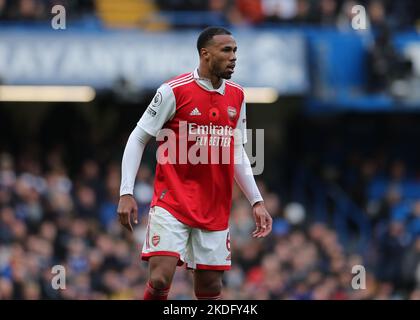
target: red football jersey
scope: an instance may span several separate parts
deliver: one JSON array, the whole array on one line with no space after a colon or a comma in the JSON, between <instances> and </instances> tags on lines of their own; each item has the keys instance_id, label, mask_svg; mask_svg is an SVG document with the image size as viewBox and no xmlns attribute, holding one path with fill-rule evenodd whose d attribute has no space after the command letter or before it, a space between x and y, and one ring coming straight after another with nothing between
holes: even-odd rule
<instances>
[{"instance_id":1,"label":"red football jersey","mask_svg":"<svg viewBox=\"0 0 420 320\"><path fill-rule=\"evenodd\" d=\"M234 171L234 143L241 144L246 143L245 126L245 106L243 89L238 85L225 79L219 89L212 89L211 83L204 79L199 79L197 71L196 72L180 75L161 86L139 123L144 130L156 136L159 143L153 197L151 206L160 206L166 209L180 221L192 227L209 230L222 230L227 229L231 206Z\"/></svg>"}]
</instances>

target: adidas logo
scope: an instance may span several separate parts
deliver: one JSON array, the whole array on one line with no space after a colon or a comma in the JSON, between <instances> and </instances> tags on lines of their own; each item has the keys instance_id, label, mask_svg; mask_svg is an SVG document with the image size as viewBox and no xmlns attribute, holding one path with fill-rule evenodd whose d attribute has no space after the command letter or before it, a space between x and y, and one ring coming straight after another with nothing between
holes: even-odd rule
<instances>
[{"instance_id":1,"label":"adidas logo","mask_svg":"<svg viewBox=\"0 0 420 320\"><path fill-rule=\"evenodd\" d=\"M193 109L190 113L191 116L200 116L201 114L201 113L198 109L197 107Z\"/></svg>"}]
</instances>

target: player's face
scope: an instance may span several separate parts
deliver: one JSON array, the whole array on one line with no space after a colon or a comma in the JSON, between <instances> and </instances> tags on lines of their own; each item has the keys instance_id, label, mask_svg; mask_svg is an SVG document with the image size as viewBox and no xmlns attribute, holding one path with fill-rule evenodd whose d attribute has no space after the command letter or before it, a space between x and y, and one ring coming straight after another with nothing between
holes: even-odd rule
<instances>
[{"instance_id":1,"label":"player's face","mask_svg":"<svg viewBox=\"0 0 420 320\"><path fill-rule=\"evenodd\" d=\"M234 71L235 66L236 62L236 54L237 48L236 43L234 39L231 35L217 35L213 37L212 41L208 47L208 53L207 60L209 64L209 69L212 74L220 78L226 79L230 79Z\"/></svg>"}]
</instances>

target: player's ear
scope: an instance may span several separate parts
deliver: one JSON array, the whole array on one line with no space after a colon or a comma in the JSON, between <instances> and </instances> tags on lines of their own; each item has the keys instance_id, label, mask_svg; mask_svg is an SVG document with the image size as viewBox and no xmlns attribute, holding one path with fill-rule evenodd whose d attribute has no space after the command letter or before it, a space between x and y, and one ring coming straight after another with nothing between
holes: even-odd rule
<instances>
[{"instance_id":1,"label":"player's ear","mask_svg":"<svg viewBox=\"0 0 420 320\"><path fill-rule=\"evenodd\" d=\"M210 54L207 48L201 48L200 51L200 56L207 60L209 58L209 54Z\"/></svg>"}]
</instances>

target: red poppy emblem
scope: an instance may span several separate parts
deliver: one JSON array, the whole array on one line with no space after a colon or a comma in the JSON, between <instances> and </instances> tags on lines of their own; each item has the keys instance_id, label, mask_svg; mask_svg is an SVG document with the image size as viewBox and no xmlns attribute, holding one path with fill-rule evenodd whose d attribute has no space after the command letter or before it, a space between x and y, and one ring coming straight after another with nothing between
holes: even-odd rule
<instances>
[{"instance_id":1,"label":"red poppy emblem","mask_svg":"<svg viewBox=\"0 0 420 320\"><path fill-rule=\"evenodd\" d=\"M211 108L209 111L209 115L210 121L215 121L219 119L219 109L215 108Z\"/></svg>"}]
</instances>

